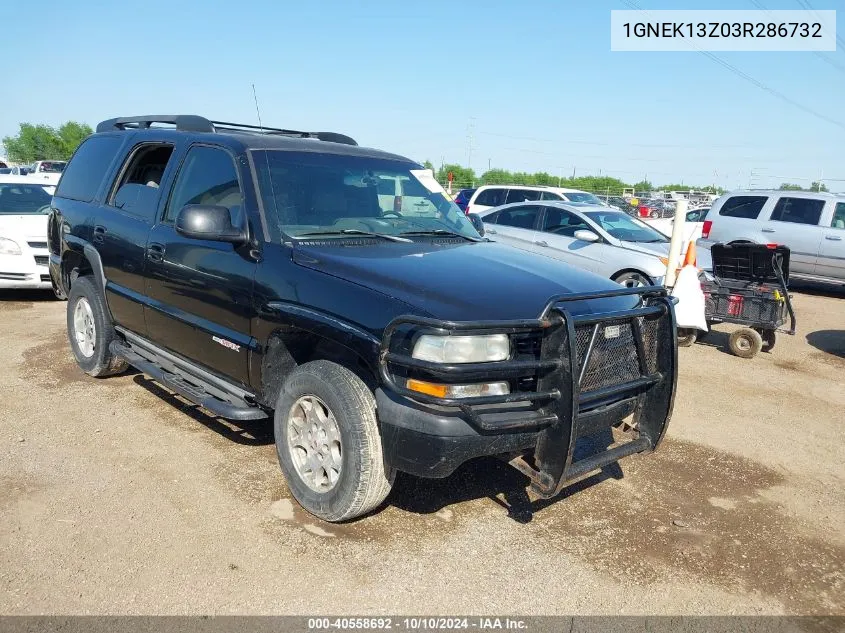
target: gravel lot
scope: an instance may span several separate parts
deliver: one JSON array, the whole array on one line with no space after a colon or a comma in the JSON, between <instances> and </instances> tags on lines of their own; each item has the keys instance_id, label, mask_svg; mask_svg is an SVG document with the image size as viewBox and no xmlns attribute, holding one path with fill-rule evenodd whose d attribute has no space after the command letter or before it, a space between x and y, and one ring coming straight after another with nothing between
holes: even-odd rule
<instances>
[{"instance_id":1,"label":"gravel lot","mask_svg":"<svg viewBox=\"0 0 845 633\"><path fill-rule=\"evenodd\" d=\"M476 460L446 480L426 481L400 476L384 510L342 527L321 523L297 509L278 471L270 424L239 425L209 417L137 374L102 380L87 378L72 361L65 335L65 305L38 294L0 293L0 368L0 614L358 613L669 614L845 614L845 290L804 287L794 293L800 334L780 337L774 351L746 361L726 353L727 325L690 349L680 349L681 378L668 439L657 453L624 460L622 479L600 473L551 502L529 502L521 475L492 459Z\"/></svg>"}]
</instances>

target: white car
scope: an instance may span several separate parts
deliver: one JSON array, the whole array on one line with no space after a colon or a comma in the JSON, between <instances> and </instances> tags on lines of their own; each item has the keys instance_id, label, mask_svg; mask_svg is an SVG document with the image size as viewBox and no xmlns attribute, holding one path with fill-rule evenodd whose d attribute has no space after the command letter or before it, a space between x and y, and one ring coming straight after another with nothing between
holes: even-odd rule
<instances>
[{"instance_id":1,"label":"white car","mask_svg":"<svg viewBox=\"0 0 845 633\"><path fill-rule=\"evenodd\" d=\"M43 160L33 163L28 175L41 181L47 182L53 185L57 184L68 161L58 160Z\"/></svg>"},{"instance_id":2,"label":"white car","mask_svg":"<svg viewBox=\"0 0 845 633\"><path fill-rule=\"evenodd\" d=\"M565 201L607 206L594 194L584 191L559 187L518 185L485 185L477 188L467 204L467 213L481 213L491 208L513 203L522 202L551 201Z\"/></svg>"},{"instance_id":3,"label":"white car","mask_svg":"<svg viewBox=\"0 0 845 633\"><path fill-rule=\"evenodd\" d=\"M705 218L710 209L707 207L688 211L685 218L683 243L686 245L691 241L697 240L701 237ZM667 236L671 238L674 222L674 217L650 219L643 219L643 221Z\"/></svg>"},{"instance_id":4,"label":"white car","mask_svg":"<svg viewBox=\"0 0 845 633\"><path fill-rule=\"evenodd\" d=\"M478 213L484 224L485 236L511 246L553 258L611 279L627 287L661 285L664 281L668 261L669 239L643 222L621 211L604 206L550 201L545 203L515 203Z\"/></svg>"},{"instance_id":5,"label":"white car","mask_svg":"<svg viewBox=\"0 0 845 633\"><path fill-rule=\"evenodd\" d=\"M28 176L0 176L0 289L53 289L48 269L47 219L55 186L39 182Z\"/></svg>"}]
</instances>

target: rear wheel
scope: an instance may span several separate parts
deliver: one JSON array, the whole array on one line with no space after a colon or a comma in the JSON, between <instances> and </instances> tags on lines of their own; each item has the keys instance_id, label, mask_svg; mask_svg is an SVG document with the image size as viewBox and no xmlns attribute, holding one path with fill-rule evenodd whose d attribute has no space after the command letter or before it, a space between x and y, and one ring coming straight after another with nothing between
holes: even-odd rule
<instances>
[{"instance_id":1,"label":"rear wheel","mask_svg":"<svg viewBox=\"0 0 845 633\"><path fill-rule=\"evenodd\" d=\"M67 303L67 330L72 351L79 366L88 374L95 377L104 377L120 373L128 367L125 360L112 354L109 348L110 343L117 337L107 312L104 300L99 290L90 276L78 277L73 283Z\"/></svg>"},{"instance_id":2,"label":"rear wheel","mask_svg":"<svg viewBox=\"0 0 845 633\"><path fill-rule=\"evenodd\" d=\"M749 328L742 328L731 333L729 340L729 346L732 353L742 358L752 358L761 351L763 343L761 335L756 331Z\"/></svg>"},{"instance_id":3,"label":"rear wheel","mask_svg":"<svg viewBox=\"0 0 845 633\"><path fill-rule=\"evenodd\" d=\"M612 280L621 285L627 287L640 287L653 285L652 284L651 280L643 274L635 271L626 271L616 275Z\"/></svg>"},{"instance_id":4,"label":"rear wheel","mask_svg":"<svg viewBox=\"0 0 845 633\"><path fill-rule=\"evenodd\" d=\"M763 330L760 332L763 343L762 346L762 352L770 352L775 347L776 341L776 332L773 330Z\"/></svg>"},{"instance_id":5,"label":"rear wheel","mask_svg":"<svg viewBox=\"0 0 845 633\"><path fill-rule=\"evenodd\" d=\"M275 409L274 420L275 441L280 465L293 496L305 510L327 521L335 522L349 520L372 511L386 498L392 487L396 471L385 465L373 394L364 382L350 370L331 362L321 360L307 363L295 369L286 380Z\"/></svg>"}]
</instances>

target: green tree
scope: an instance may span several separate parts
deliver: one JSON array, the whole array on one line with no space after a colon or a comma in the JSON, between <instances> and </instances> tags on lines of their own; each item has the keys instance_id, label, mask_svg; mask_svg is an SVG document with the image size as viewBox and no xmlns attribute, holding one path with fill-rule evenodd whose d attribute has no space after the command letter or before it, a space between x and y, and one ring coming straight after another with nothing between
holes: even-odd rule
<instances>
[{"instance_id":1,"label":"green tree","mask_svg":"<svg viewBox=\"0 0 845 633\"><path fill-rule=\"evenodd\" d=\"M92 133L92 129L86 124L72 121L68 121L57 129L44 124L21 123L18 135L5 137L2 142L6 149L9 159L16 162L25 163L48 159L67 160L82 140Z\"/></svg>"},{"instance_id":2,"label":"green tree","mask_svg":"<svg viewBox=\"0 0 845 633\"><path fill-rule=\"evenodd\" d=\"M654 190L654 187L652 183L646 180L641 181L636 183L633 186L635 193L641 193L648 192Z\"/></svg>"},{"instance_id":3,"label":"green tree","mask_svg":"<svg viewBox=\"0 0 845 633\"><path fill-rule=\"evenodd\" d=\"M788 191L799 191L803 189L800 185L792 183L782 183L779 188L779 190Z\"/></svg>"},{"instance_id":4,"label":"green tree","mask_svg":"<svg viewBox=\"0 0 845 633\"><path fill-rule=\"evenodd\" d=\"M440 183L445 185L448 179L449 172L453 172L453 190L457 188L465 188L470 187L476 184L477 178L474 171L470 168L466 168L456 164L445 164L437 171L436 178Z\"/></svg>"},{"instance_id":5,"label":"green tree","mask_svg":"<svg viewBox=\"0 0 845 633\"><path fill-rule=\"evenodd\" d=\"M433 163L430 162L432 161L426 160L423 164L424 168L429 169L435 172Z\"/></svg>"},{"instance_id":6,"label":"green tree","mask_svg":"<svg viewBox=\"0 0 845 633\"><path fill-rule=\"evenodd\" d=\"M811 183L810 189L811 191L824 192L828 192L829 190L827 186L820 182L816 181Z\"/></svg>"}]
</instances>

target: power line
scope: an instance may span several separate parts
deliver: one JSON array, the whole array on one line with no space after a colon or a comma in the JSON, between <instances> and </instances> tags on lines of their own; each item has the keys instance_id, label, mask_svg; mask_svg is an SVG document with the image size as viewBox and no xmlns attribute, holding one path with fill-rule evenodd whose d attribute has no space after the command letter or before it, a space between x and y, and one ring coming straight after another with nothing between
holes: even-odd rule
<instances>
[{"instance_id":1,"label":"power line","mask_svg":"<svg viewBox=\"0 0 845 633\"><path fill-rule=\"evenodd\" d=\"M835 120L804 105L794 100L780 92L770 87L715 55L709 51L702 50L687 40L683 41L687 43L694 49L722 67L759 88L787 103L815 117L837 126L845 130L845 123ZM620 0L625 4L633 9L644 13L650 16L651 14L631 0Z\"/></svg>"},{"instance_id":2,"label":"power line","mask_svg":"<svg viewBox=\"0 0 845 633\"><path fill-rule=\"evenodd\" d=\"M821 23L821 18L817 11L810 5L809 0L796 0L800 6L813 13ZM836 33L836 40L838 44L838 49L845 51L845 39L840 34Z\"/></svg>"},{"instance_id":3,"label":"power line","mask_svg":"<svg viewBox=\"0 0 845 633\"><path fill-rule=\"evenodd\" d=\"M841 65L826 55L819 51L812 51L814 55L835 69L845 74L845 66ZM772 11L765 7L762 3L757 0L748 0L759 9L772 16ZM818 15L814 10L813 12L818 18ZM800 3L802 0L795 0Z\"/></svg>"}]
</instances>

